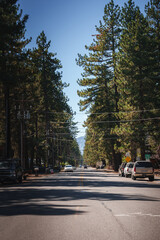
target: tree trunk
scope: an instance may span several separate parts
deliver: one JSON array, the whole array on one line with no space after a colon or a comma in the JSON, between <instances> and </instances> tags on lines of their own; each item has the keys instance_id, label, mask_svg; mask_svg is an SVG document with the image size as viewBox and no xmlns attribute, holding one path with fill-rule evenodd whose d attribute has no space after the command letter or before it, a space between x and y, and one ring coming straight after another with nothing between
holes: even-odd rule
<instances>
[{"instance_id":1,"label":"tree trunk","mask_svg":"<svg viewBox=\"0 0 160 240\"><path fill-rule=\"evenodd\" d=\"M145 142L142 138L141 144L140 142L141 155L141 160L145 160Z\"/></svg>"},{"instance_id":2,"label":"tree trunk","mask_svg":"<svg viewBox=\"0 0 160 240\"><path fill-rule=\"evenodd\" d=\"M11 156L11 143L10 128L10 113L9 98L9 88L7 85L5 88L5 131L6 129L5 135L6 141L5 152L5 156L6 158L10 158Z\"/></svg>"},{"instance_id":3,"label":"tree trunk","mask_svg":"<svg viewBox=\"0 0 160 240\"><path fill-rule=\"evenodd\" d=\"M144 98L143 83L142 79L140 79L140 90L139 88L140 100L139 107L141 111L140 114L140 119L142 119L140 122L140 142L141 156L141 160L145 160L145 136L144 123L145 125L143 118L144 118L144 114L143 116L144 110L143 112L144 108ZM140 65L139 70L141 77L142 75L142 69Z\"/></svg>"}]
</instances>

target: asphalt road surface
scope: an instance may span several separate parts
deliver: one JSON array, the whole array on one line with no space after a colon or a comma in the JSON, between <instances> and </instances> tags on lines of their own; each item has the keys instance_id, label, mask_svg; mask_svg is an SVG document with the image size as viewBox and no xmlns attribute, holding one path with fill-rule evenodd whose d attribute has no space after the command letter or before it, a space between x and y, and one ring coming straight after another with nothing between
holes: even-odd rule
<instances>
[{"instance_id":1,"label":"asphalt road surface","mask_svg":"<svg viewBox=\"0 0 160 240\"><path fill-rule=\"evenodd\" d=\"M139 240L160 240L160 179L157 179L153 182L149 182L147 178L134 181L132 179L119 177L118 174L102 172L91 169L79 169L71 173L61 173L33 179L27 182L20 184L8 184L0 185L0 239L5 240L98 240L128 240L132 239Z\"/></svg>"}]
</instances>

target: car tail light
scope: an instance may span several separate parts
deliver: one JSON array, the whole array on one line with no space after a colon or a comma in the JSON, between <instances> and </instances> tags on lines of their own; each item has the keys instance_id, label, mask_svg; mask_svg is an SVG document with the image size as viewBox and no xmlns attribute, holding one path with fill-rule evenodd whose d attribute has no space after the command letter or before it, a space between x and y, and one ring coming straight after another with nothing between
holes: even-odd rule
<instances>
[{"instance_id":1,"label":"car tail light","mask_svg":"<svg viewBox=\"0 0 160 240\"><path fill-rule=\"evenodd\" d=\"M129 169L128 168L127 166L127 173Z\"/></svg>"},{"instance_id":2,"label":"car tail light","mask_svg":"<svg viewBox=\"0 0 160 240\"><path fill-rule=\"evenodd\" d=\"M134 172L136 172L136 167L134 167Z\"/></svg>"}]
</instances>

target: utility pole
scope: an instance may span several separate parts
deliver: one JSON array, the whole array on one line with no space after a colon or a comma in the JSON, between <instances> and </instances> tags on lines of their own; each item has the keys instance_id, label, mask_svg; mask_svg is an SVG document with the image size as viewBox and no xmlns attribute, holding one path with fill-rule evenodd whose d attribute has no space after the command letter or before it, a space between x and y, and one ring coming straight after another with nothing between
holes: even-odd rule
<instances>
[{"instance_id":1,"label":"utility pole","mask_svg":"<svg viewBox=\"0 0 160 240\"><path fill-rule=\"evenodd\" d=\"M6 86L5 93L5 118L6 116L5 128L6 132L5 137L6 135L5 139L6 137L5 141L6 139L5 143L6 141L5 148L5 158L10 158L11 156L11 144L10 137L11 139L10 134L10 113L9 98L9 90L8 86Z\"/></svg>"},{"instance_id":2,"label":"utility pole","mask_svg":"<svg viewBox=\"0 0 160 240\"><path fill-rule=\"evenodd\" d=\"M26 110L24 104L24 102L29 102L29 100L24 100L24 95L22 95L22 99L21 100L17 100L18 103L19 101L19 105L18 106L16 105L15 107L17 111L18 109L17 117L20 121L20 133L21 145L21 149L20 153L21 157L21 166L24 170L25 166L24 150L24 120L29 119L30 119L30 115L29 110Z\"/></svg>"}]
</instances>

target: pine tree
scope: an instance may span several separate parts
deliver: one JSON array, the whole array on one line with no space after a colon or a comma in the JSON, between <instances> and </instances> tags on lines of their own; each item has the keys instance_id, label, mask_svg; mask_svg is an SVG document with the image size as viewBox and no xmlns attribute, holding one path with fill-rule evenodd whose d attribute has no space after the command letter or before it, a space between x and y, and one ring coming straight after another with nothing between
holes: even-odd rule
<instances>
[{"instance_id":1,"label":"pine tree","mask_svg":"<svg viewBox=\"0 0 160 240\"><path fill-rule=\"evenodd\" d=\"M5 157L11 157L11 146L10 123L10 100L9 102L10 94L10 89L14 88L20 79L18 76L22 65L21 61L23 58L23 50L29 40L24 40L25 28L25 24L29 16L25 15L22 19L22 11L23 10L19 11L19 5L17 5L17 0L1 0L0 3L0 80L4 96L5 116L5 143L6 141Z\"/></svg>"},{"instance_id":2,"label":"pine tree","mask_svg":"<svg viewBox=\"0 0 160 240\"><path fill-rule=\"evenodd\" d=\"M47 42L47 38L43 30L37 38L37 47L30 51L30 66L32 74L29 90L30 89L31 98L34 99L34 105L32 110L35 114L33 119L34 125L32 131L36 131L36 137L34 147L36 149L36 153L37 163L40 164L40 149L45 153L44 157L46 166L53 163L53 156L54 154L54 159L61 160L63 150L65 149L65 143L63 146L63 142L61 138L61 133L71 138L75 134L74 125L72 118L73 114L71 109L68 103L68 99L63 92L64 88L68 86L66 83L62 83L61 76L59 69L62 67L60 61L56 58L56 54L49 51L51 41ZM61 148L59 151L59 141L61 144ZM57 141L57 147L54 145ZM65 126L62 126L63 121ZM52 140L56 138L56 141Z\"/></svg>"},{"instance_id":3,"label":"pine tree","mask_svg":"<svg viewBox=\"0 0 160 240\"><path fill-rule=\"evenodd\" d=\"M152 101L153 101L153 105L155 109L159 109L160 97L160 83L159 85L160 79L160 29L160 13L159 15L160 9L160 2L157 0L152 0L154 1L149 1L145 8L147 21L148 21L148 38L150 42L150 46L148 50L150 54L150 64L148 67L148 76L147 76L152 84L152 90L154 97ZM152 134L150 134L154 140L157 144L153 144L156 145L156 149L158 147L158 143L160 135L159 134L160 123L156 122L153 126L153 124L149 124L148 128L152 129ZM152 117L157 117L158 113L158 111L153 111L152 113Z\"/></svg>"},{"instance_id":4,"label":"pine tree","mask_svg":"<svg viewBox=\"0 0 160 240\"><path fill-rule=\"evenodd\" d=\"M124 135L123 142L130 142L130 150L134 146L141 149L141 159L145 159L145 143L149 130L148 126L152 124L147 118L149 119L153 117L153 113L147 110L155 108L154 102L155 96L155 85L153 81L149 77L150 66L152 65L152 54L153 54L150 50L151 46L151 42L148 36L148 23L146 19L140 11L138 7L135 7L133 1L128 1L128 4L126 4L122 11L122 16L123 30L120 41L119 58L118 78L119 86L119 90L121 95L121 99L119 103L120 109L122 111L126 111L126 113L124 112L119 115L121 120L122 120L121 127L119 130L120 135ZM123 123L124 118L126 121Z\"/></svg>"},{"instance_id":5,"label":"pine tree","mask_svg":"<svg viewBox=\"0 0 160 240\"><path fill-rule=\"evenodd\" d=\"M83 56L79 55L79 60L76 62L81 66L83 66L85 73L82 75L83 79L78 81L79 85L84 86L88 86L87 90L83 90L78 92L79 96L85 98L85 100L80 102L81 109L84 110L90 106L90 117L88 118L87 125L90 129L94 127L96 135L100 137L102 142L106 142L106 144L111 146L112 150L112 154L110 154L110 150L104 147L104 152L106 152L106 158L112 158L111 162L112 162L115 169L117 169L121 159L117 159L115 150L114 146L116 142L112 133L112 128L114 128L114 124L109 123L117 117L106 112L112 113L110 112L118 111L118 104L119 98L117 89L116 70L116 52L118 45L118 40L120 33L120 24L119 20L120 14L120 10L118 6L114 4L113 0L105 6L103 19L105 23L100 22L100 26L95 28L98 33L91 46L85 48L90 52L88 57L87 55ZM104 158L100 155L101 150L97 150L100 158ZM99 149L103 146L106 146L102 143ZM97 122L97 124L92 124L92 122ZM110 139L109 143L105 139Z\"/></svg>"}]
</instances>

